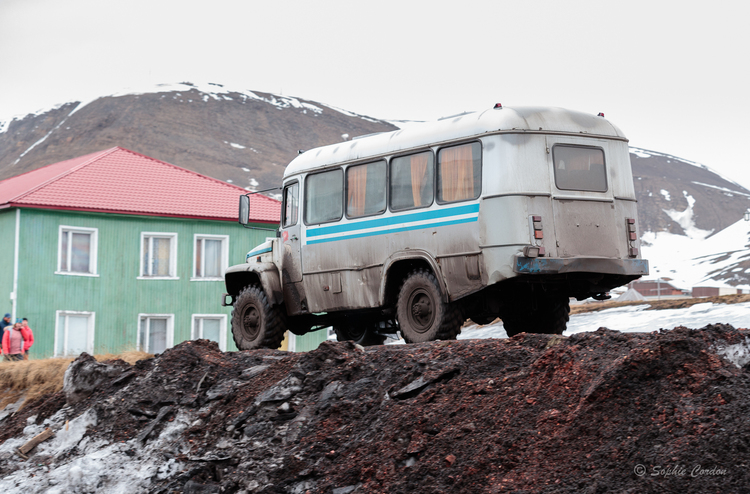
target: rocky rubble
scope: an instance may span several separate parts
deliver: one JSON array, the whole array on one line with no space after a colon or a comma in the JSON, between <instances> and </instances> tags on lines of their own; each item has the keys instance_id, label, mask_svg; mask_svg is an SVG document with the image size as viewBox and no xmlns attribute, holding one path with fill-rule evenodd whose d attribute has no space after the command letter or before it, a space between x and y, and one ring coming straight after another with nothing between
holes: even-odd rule
<instances>
[{"instance_id":1,"label":"rocky rubble","mask_svg":"<svg viewBox=\"0 0 750 494\"><path fill-rule=\"evenodd\" d=\"M0 487L9 492L297 493L528 492L740 492L750 484L750 359L748 331L715 324L696 331L681 327L658 333L625 334L605 329L568 337L522 334L510 339L469 340L361 348L350 343L325 342L316 350L302 355L269 350L224 353L207 340L187 342L133 366L118 361L95 367L84 355L73 364L64 391L47 397L3 420L0 429ZM36 447L25 461L14 450L47 426L57 431L55 438ZM99 384L86 396L76 386L76 381Z\"/></svg>"}]
</instances>

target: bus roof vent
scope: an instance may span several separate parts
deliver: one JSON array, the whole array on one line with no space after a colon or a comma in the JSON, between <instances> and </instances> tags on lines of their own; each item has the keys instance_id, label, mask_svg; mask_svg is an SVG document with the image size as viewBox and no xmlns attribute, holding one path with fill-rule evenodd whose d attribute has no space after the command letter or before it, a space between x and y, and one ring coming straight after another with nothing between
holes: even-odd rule
<instances>
[{"instance_id":1,"label":"bus roof vent","mask_svg":"<svg viewBox=\"0 0 750 494\"><path fill-rule=\"evenodd\" d=\"M350 140L354 140L366 138L375 136L381 134L386 133L384 132L374 132L376 133L372 133L359 136L352 137Z\"/></svg>"},{"instance_id":2,"label":"bus roof vent","mask_svg":"<svg viewBox=\"0 0 750 494\"><path fill-rule=\"evenodd\" d=\"M440 121L454 118L459 117L472 113L473 112L469 112L465 111L464 112L457 114L438 118L438 121Z\"/></svg>"}]
</instances>

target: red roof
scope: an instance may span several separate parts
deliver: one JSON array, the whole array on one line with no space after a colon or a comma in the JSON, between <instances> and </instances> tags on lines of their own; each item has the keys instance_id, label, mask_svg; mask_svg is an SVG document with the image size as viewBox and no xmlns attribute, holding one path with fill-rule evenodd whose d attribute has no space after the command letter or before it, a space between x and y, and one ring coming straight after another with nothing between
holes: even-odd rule
<instances>
[{"instance_id":1,"label":"red roof","mask_svg":"<svg viewBox=\"0 0 750 494\"><path fill-rule=\"evenodd\" d=\"M249 192L244 189L120 147L52 164L0 182L0 207L18 207L56 209L142 215L237 221L239 196ZM259 194L252 194L251 199L251 221L278 223L280 215L280 202Z\"/></svg>"}]
</instances>

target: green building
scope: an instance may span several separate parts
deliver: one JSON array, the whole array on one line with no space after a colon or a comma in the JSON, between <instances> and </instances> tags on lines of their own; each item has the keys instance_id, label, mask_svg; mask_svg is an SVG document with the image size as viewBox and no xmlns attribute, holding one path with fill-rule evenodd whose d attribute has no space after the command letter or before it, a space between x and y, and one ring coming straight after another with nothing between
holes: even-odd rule
<instances>
[{"instance_id":1,"label":"green building","mask_svg":"<svg viewBox=\"0 0 750 494\"><path fill-rule=\"evenodd\" d=\"M116 146L108 150L53 164L0 182L0 231L4 240L0 253L0 309L14 318L27 317L36 341L30 352L31 359L83 353L116 353L137 348L156 354L185 340L203 338L217 341L222 350L236 350L231 334L231 307L222 307L223 273L229 265L244 262L247 251L274 234L280 211L279 202L259 194L250 196L252 227L270 230L245 229L237 223L238 199L246 190ZM296 351L314 348L325 337L325 330L296 339Z\"/></svg>"}]
</instances>

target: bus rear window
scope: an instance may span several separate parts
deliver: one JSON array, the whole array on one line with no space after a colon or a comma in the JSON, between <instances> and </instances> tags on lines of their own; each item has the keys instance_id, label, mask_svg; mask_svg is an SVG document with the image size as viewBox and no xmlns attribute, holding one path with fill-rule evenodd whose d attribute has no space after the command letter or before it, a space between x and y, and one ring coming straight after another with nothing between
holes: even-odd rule
<instances>
[{"instance_id":1,"label":"bus rear window","mask_svg":"<svg viewBox=\"0 0 750 494\"><path fill-rule=\"evenodd\" d=\"M552 151L553 155L555 182L558 189L600 192L607 192L604 152L601 148L567 145L555 145Z\"/></svg>"}]
</instances>

